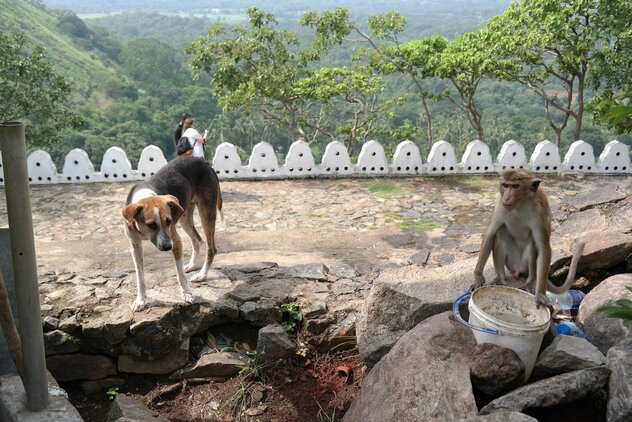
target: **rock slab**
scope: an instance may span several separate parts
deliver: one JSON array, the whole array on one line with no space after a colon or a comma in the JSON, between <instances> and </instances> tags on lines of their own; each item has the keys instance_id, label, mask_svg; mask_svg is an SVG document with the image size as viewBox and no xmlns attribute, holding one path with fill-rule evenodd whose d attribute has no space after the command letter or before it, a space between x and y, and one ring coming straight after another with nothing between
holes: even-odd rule
<instances>
[{"instance_id":1,"label":"rock slab","mask_svg":"<svg viewBox=\"0 0 632 422\"><path fill-rule=\"evenodd\" d=\"M423 321L403 336L395 345L372 369L364 380L359 392L343 419L344 422L423 421L445 421L476 416L477 409L470 381L469 370L472 360L472 356L476 343L470 330L451 320L451 312L444 312Z\"/></svg>"}]
</instances>

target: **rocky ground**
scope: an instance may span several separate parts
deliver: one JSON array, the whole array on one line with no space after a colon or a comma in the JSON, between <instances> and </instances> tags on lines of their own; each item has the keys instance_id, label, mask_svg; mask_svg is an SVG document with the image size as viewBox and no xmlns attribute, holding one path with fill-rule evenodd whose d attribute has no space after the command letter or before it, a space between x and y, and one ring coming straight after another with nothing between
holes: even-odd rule
<instances>
[{"instance_id":1,"label":"rocky ground","mask_svg":"<svg viewBox=\"0 0 632 422\"><path fill-rule=\"evenodd\" d=\"M249 296L272 297L275 307L289 296L300 297L303 303L324 306L334 325L353 315L364 303L374 278L385 269L413 263L437 268L475 257L497 191L496 176L455 177L383 179L333 179L278 181L229 181L221 183L226 221L217 230L218 253L208 283L194 286L194 294L203 304L225 301L226 312L244 313L242 307ZM179 300L171 257L146 244L145 255L150 309L141 315L128 311L135 292L133 265L122 228L121 210L130 184L100 184L32 186L32 209L43 314L60 320L75 315L84 326L94 326L97 320L123 320L135 325L153 317L160 319L161 305L177 306ZM618 202L632 183L629 177L580 177L576 175L543 176L554 213L563 213L559 206L577 199L580 209L586 192L600 192ZM342 376L334 369L343 364L358 365L346 355L323 364L315 354L301 362L315 380L324 373ZM312 418L288 419L270 411L258 416L258 420L319 420L312 402ZM7 225L5 197L0 194L0 227ZM287 280L313 280L309 283L295 283L293 292L287 290ZM150 401L153 389L146 387L139 395ZM566 230L572 229L573 219L565 218ZM178 396L168 402L178 406ZM120 349L109 354L130 352ZM290 401L296 407L301 399ZM322 409L331 416L332 409ZM169 404L158 400L163 408ZM291 381L301 383L300 377ZM455 298L462 292L454 291Z\"/></svg>"}]
</instances>

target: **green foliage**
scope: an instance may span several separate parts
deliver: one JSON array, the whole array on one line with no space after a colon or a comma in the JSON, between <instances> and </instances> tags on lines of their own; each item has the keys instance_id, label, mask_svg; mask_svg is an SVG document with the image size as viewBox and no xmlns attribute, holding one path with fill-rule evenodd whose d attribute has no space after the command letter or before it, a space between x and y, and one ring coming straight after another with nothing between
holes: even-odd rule
<instances>
[{"instance_id":1,"label":"green foliage","mask_svg":"<svg viewBox=\"0 0 632 422\"><path fill-rule=\"evenodd\" d=\"M109 400L112 401L116 398L119 392L119 387L111 387L106 391L106 395L107 395Z\"/></svg>"},{"instance_id":2,"label":"green foliage","mask_svg":"<svg viewBox=\"0 0 632 422\"><path fill-rule=\"evenodd\" d=\"M611 318L621 318L626 326L630 326L632 323L632 301L628 299L618 299L614 305L608 305L598 308L598 312L602 312ZM628 291L629 289L632 293L632 287L627 287Z\"/></svg>"},{"instance_id":3,"label":"green foliage","mask_svg":"<svg viewBox=\"0 0 632 422\"><path fill-rule=\"evenodd\" d=\"M0 79L0 96L3 100L0 106L0 123L19 120L26 118L48 120L54 123L56 128L78 124L79 120L78 116L66 107L66 102L71 90L70 86L61 75L57 74L48 60L43 47L36 46L29 50L23 35L18 34L14 35L0 31Z\"/></svg>"},{"instance_id":4,"label":"green foliage","mask_svg":"<svg viewBox=\"0 0 632 422\"><path fill-rule=\"evenodd\" d=\"M283 316L284 320L282 325L286 332L293 333L299 328L303 318L301 310L300 304L293 302L289 302L281 305L281 309Z\"/></svg>"}]
</instances>

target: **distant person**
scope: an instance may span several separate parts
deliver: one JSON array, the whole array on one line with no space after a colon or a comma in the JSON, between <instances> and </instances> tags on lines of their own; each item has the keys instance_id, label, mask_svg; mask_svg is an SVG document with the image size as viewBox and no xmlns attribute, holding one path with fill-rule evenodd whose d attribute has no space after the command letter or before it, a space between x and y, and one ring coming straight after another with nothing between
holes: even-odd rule
<instances>
[{"instance_id":1,"label":"distant person","mask_svg":"<svg viewBox=\"0 0 632 422\"><path fill-rule=\"evenodd\" d=\"M173 140L174 148L177 147L178 142L182 136L183 129L183 125L185 121L187 118L191 118L190 114L186 112L182 114L180 122L177 125L174 131L173 136Z\"/></svg>"},{"instance_id":2,"label":"distant person","mask_svg":"<svg viewBox=\"0 0 632 422\"><path fill-rule=\"evenodd\" d=\"M205 154L204 145L206 140L207 132L206 130L202 136L197 130L195 120L191 117L189 117L184 120L182 127L182 138L187 138L193 150L192 155L198 157L205 158Z\"/></svg>"}]
</instances>

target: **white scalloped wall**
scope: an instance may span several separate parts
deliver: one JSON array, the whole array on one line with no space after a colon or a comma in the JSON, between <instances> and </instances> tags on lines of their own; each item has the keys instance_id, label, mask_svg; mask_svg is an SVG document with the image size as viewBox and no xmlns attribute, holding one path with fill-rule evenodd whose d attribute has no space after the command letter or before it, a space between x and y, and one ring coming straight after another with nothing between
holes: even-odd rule
<instances>
[{"instance_id":1,"label":"white scalloped wall","mask_svg":"<svg viewBox=\"0 0 632 422\"><path fill-rule=\"evenodd\" d=\"M602 174L631 174L629 146L615 140L608 143L596 160L592 145L582 140L572 143L561 162L559 148L551 141L543 141L537 144L527 164L525 148L514 140L507 141L502 147L495 162L491 158L488 145L478 140L474 140L468 144L460 162L457 161L453 146L444 141L437 141L432 147L425 164L417 146L411 141L400 142L391 160L387 158L383 146L377 141L368 141L362 146L357 163L353 164L344 143L333 141L327 145L320 164L316 164L309 144L303 141L296 141L291 145L283 165L279 166L277 156L272 145L264 141L255 145L247 165L243 166L236 147L229 143L222 143L216 149L212 164L220 179L248 179L322 177L346 177L354 175L383 176L395 175L489 174L507 168L526 168L538 173L556 173L562 171L571 171ZM96 172L86 152L75 148L66 155L62 172L58 172L49 154L41 150L34 151L27 158L29 179L31 184L114 182L144 179L150 177L168 162L163 153L157 146L151 145L142 150L137 169L132 168L126 153L120 147L112 147L105 152L101 163L100 172ZM0 186L4 186L4 169L0 152Z\"/></svg>"}]
</instances>

